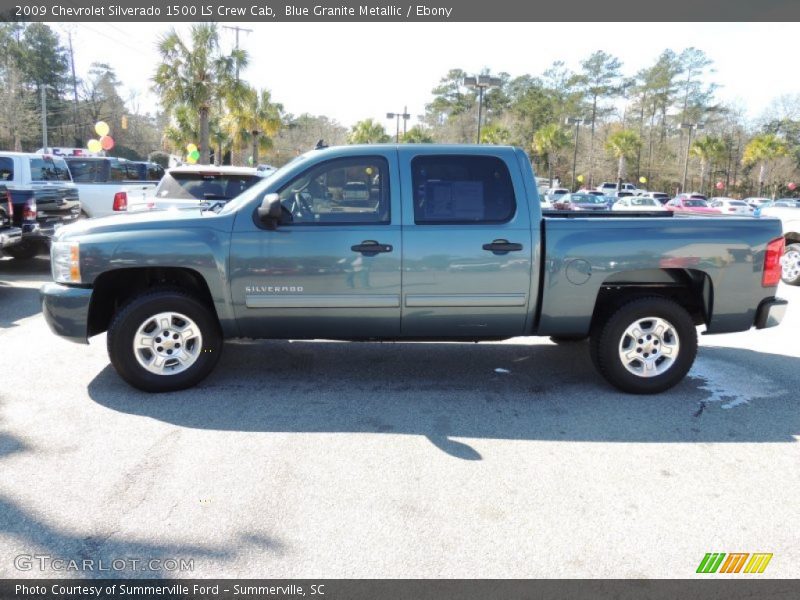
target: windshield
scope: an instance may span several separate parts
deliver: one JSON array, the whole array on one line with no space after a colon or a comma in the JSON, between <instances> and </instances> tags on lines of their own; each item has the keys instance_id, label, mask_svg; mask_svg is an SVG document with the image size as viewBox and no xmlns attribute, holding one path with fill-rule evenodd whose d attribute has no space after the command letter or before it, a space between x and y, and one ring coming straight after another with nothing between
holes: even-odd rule
<instances>
[{"instance_id":1,"label":"windshield","mask_svg":"<svg viewBox=\"0 0 800 600\"><path fill-rule=\"evenodd\" d=\"M706 207L708 206L706 202L707 201L696 199L688 199L684 201L684 205L688 207Z\"/></svg>"},{"instance_id":2,"label":"windshield","mask_svg":"<svg viewBox=\"0 0 800 600\"><path fill-rule=\"evenodd\" d=\"M605 197L598 196L587 194L573 194L571 197L572 201L577 203L596 204L601 205L607 203Z\"/></svg>"},{"instance_id":3,"label":"windshield","mask_svg":"<svg viewBox=\"0 0 800 600\"><path fill-rule=\"evenodd\" d=\"M657 200L650 198L639 197L635 197L630 200L632 206L660 206Z\"/></svg>"},{"instance_id":4,"label":"windshield","mask_svg":"<svg viewBox=\"0 0 800 600\"><path fill-rule=\"evenodd\" d=\"M229 200L239 195L262 178L256 175L229 173L210 172L172 172L165 175L158 187L155 194L157 198L191 199L204 200Z\"/></svg>"},{"instance_id":5,"label":"windshield","mask_svg":"<svg viewBox=\"0 0 800 600\"><path fill-rule=\"evenodd\" d=\"M31 177L32 181L72 181L69 170L63 158L42 155L28 159L30 160Z\"/></svg>"}]
</instances>

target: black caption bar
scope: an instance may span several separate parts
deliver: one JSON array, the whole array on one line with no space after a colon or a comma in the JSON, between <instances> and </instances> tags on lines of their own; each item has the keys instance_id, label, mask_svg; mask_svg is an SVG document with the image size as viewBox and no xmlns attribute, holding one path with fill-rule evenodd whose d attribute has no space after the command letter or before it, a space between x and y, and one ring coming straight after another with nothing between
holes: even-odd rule
<instances>
[{"instance_id":1,"label":"black caption bar","mask_svg":"<svg viewBox=\"0 0 800 600\"><path fill-rule=\"evenodd\" d=\"M721 22L748 21L775 22L800 21L800 2L793 0L673 0L667 2L643 2L639 0L567 0L532 2L513 0L433 0L427 2L410 2L379 0L301 0L295 1L221 0L0 0L0 18L8 20L49 22L94 21L132 22L141 21L192 22L210 21L284 22L377 22L381 21L436 22L523 22L562 21L604 22L621 21L633 22L650 21Z\"/></svg>"},{"instance_id":2,"label":"black caption bar","mask_svg":"<svg viewBox=\"0 0 800 600\"><path fill-rule=\"evenodd\" d=\"M775 600L797 598L800 591L800 580L712 579L684 580L333 580L110 580L60 580L0 580L0 597L4 600L111 600L135 598L141 600L295 600L302 598L317 600L445 600L449 599L470 600L502 599L507 600L581 600L585 599L650 600L674 600L678 598L702 598L708 600L732 600L759 598Z\"/></svg>"}]
</instances>

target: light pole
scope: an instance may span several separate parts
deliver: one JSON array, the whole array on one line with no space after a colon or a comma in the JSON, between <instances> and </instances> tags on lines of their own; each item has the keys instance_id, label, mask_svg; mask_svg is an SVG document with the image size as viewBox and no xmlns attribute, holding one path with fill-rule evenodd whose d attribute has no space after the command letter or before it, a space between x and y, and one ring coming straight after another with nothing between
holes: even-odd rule
<instances>
[{"instance_id":1,"label":"light pole","mask_svg":"<svg viewBox=\"0 0 800 600\"><path fill-rule=\"evenodd\" d=\"M681 189L682 193L686 191L686 183L688 171L688 165L692 136L692 132L696 130L701 130L705 127L703 123L680 123L680 129L688 129L688 138L685 157Z\"/></svg>"},{"instance_id":2,"label":"light pole","mask_svg":"<svg viewBox=\"0 0 800 600\"><path fill-rule=\"evenodd\" d=\"M406 124L408 119L410 119L410 115L407 111L407 107L404 107L404 111L401 113L396 113L390 112L386 113L386 119L396 119L396 143L400 144L399 143L400 127L399 122L401 117L403 120L403 134L405 137L406 131Z\"/></svg>"},{"instance_id":3,"label":"light pole","mask_svg":"<svg viewBox=\"0 0 800 600\"><path fill-rule=\"evenodd\" d=\"M480 90L479 91L479 108L478 119L477 142L479 145L481 142L481 132L482 106L484 91L491 88L498 87L502 84L501 79L496 77L492 77L488 75L480 75L475 77L465 77L463 83L466 87Z\"/></svg>"},{"instance_id":4,"label":"light pole","mask_svg":"<svg viewBox=\"0 0 800 600\"><path fill-rule=\"evenodd\" d=\"M565 117L565 125L575 125L574 149L573 154L573 158L572 179L571 183L572 191L575 191L576 175L576 166L578 142L579 126L583 123L583 119L572 117Z\"/></svg>"}]
</instances>

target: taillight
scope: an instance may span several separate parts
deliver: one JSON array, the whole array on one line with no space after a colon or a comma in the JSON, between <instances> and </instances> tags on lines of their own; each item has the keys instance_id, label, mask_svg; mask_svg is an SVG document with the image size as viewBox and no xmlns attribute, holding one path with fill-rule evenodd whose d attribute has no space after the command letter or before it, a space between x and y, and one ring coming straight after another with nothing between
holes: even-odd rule
<instances>
[{"instance_id":1,"label":"taillight","mask_svg":"<svg viewBox=\"0 0 800 600\"><path fill-rule=\"evenodd\" d=\"M26 200L25 205L23 211L23 220L31 220L35 221L37 218L37 206L35 200L31 198L31 199Z\"/></svg>"},{"instance_id":2,"label":"taillight","mask_svg":"<svg viewBox=\"0 0 800 600\"><path fill-rule=\"evenodd\" d=\"M7 210L9 218L9 219L13 218L14 211L13 206L11 195L9 191L6 192L7 206Z\"/></svg>"},{"instance_id":3,"label":"taillight","mask_svg":"<svg viewBox=\"0 0 800 600\"><path fill-rule=\"evenodd\" d=\"M114 194L113 209L115 211L127 211L127 194L125 191L121 191Z\"/></svg>"},{"instance_id":4,"label":"taillight","mask_svg":"<svg viewBox=\"0 0 800 600\"><path fill-rule=\"evenodd\" d=\"M784 238L780 237L768 242L764 260L764 266L762 278L762 287L770 287L778 285L781 279L781 258L784 252L785 242Z\"/></svg>"}]
</instances>

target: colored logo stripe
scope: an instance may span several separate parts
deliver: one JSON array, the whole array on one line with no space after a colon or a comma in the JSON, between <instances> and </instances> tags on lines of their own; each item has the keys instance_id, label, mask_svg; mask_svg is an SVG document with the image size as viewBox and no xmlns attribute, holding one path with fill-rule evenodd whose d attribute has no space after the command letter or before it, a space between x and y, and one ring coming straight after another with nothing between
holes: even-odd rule
<instances>
[{"instance_id":1,"label":"colored logo stripe","mask_svg":"<svg viewBox=\"0 0 800 600\"><path fill-rule=\"evenodd\" d=\"M744 565L750 553L730 553L722 566L719 573L739 573Z\"/></svg>"},{"instance_id":2,"label":"colored logo stripe","mask_svg":"<svg viewBox=\"0 0 800 600\"><path fill-rule=\"evenodd\" d=\"M754 553L744 570L745 573L763 573L770 561L773 555L772 553Z\"/></svg>"},{"instance_id":3,"label":"colored logo stripe","mask_svg":"<svg viewBox=\"0 0 800 600\"><path fill-rule=\"evenodd\" d=\"M704 557L697 569L696 573L716 573L726 554L724 553L707 553Z\"/></svg>"}]
</instances>

